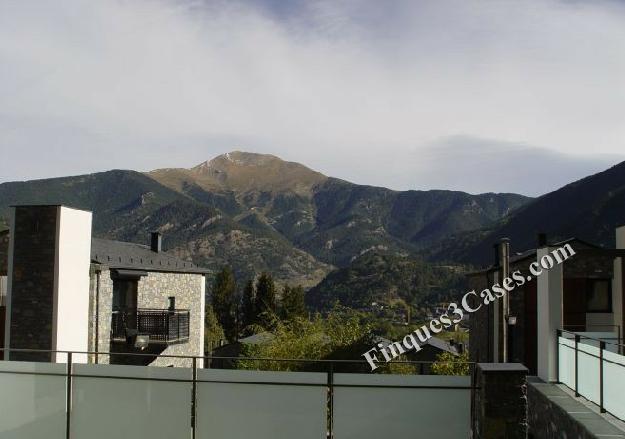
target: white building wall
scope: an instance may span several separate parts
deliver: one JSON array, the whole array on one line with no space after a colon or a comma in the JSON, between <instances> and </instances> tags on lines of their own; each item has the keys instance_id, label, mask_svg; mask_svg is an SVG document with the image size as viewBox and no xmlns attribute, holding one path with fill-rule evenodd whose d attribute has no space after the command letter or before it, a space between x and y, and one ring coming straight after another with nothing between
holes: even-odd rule
<instances>
[{"instance_id":1,"label":"white building wall","mask_svg":"<svg viewBox=\"0 0 625 439\"><path fill-rule=\"evenodd\" d=\"M53 350L88 352L89 304L91 235L92 221L92 213L65 207L60 207L58 211L57 234L56 277L55 281L53 323ZM75 355L73 361L79 363L87 363L87 355ZM65 355L58 354L55 361L65 362Z\"/></svg>"},{"instance_id":2,"label":"white building wall","mask_svg":"<svg viewBox=\"0 0 625 439\"><path fill-rule=\"evenodd\" d=\"M549 270L543 270L542 274L537 277L537 375L546 382L551 382L557 380L557 337L556 330L562 328L563 290L563 274L562 265L556 265ZM537 261L540 265L540 259L551 252L554 248L545 247L537 249Z\"/></svg>"},{"instance_id":3,"label":"white building wall","mask_svg":"<svg viewBox=\"0 0 625 439\"><path fill-rule=\"evenodd\" d=\"M613 314L614 324L620 326L620 332L622 338L625 331L625 322L623 314L623 258L615 258L614 265L614 272L612 288ZM625 226L621 226L616 229L616 249L625 249Z\"/></svg>"}]
</instances>

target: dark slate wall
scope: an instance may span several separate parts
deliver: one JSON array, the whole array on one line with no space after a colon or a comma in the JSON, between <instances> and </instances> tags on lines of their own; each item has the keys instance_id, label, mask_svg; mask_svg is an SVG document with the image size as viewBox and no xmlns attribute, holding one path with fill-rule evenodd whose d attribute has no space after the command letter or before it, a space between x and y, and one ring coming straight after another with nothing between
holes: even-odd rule
<instances>
[{"instance_id":1,"label":"dark slate wall","mask_svg":"<svg viewBox=\"0 0 625 439\"><path fill-rule=\"evenodd\" d=\"M17 207L15 214L15 241L13 257L13 269L11 303L10 347L20 349L52 349L53 293L54 289L57 217L57 207L51 206ZM37 360L48 361L51 355L11 353L11 359Z\"/></svg>"},{"instance_id":2,"label":"dark slate wall","mask_svg":"<svg viewBox=\"0 0 625 439\"><path fill-rule=\"evenodd\" d=\"M492 307L483 306L476 312L471 314L469 321L470 334L469 349L470 362L488 362L493 361L492 354L492 342L493 338L492 319ZM475 290L478 295L484 289L490 287L489 283L491 276L485 273L469 276L468 281L469 290ZM475 307L479 304L472 300L470 305Z\"/></svg>"},{"instance_id":3,"label":"dark slate wall","mask_svg":"<svg viewBox=\"0 0 625 439\"><path fill-rule=\"evenodd\" d=\"M527 387L527 376L528 370L523 365L515 363L506 363L492 364L478 363L476 367L473 384L477 387L473 395L472 437L476 439L527 439L528 435Z\"/></svg>"},{"instance_id":4,"label":"dark slate wall","mask_svg":"<svg viewBox=\"0 0 625 439\"><path fill-rule=\"evenodd\" d=\"M3 231L5 232L0 232L0 276L6 276L8 268L8 253L9 235L8 231Z\"/></svg>"}]
</instances>

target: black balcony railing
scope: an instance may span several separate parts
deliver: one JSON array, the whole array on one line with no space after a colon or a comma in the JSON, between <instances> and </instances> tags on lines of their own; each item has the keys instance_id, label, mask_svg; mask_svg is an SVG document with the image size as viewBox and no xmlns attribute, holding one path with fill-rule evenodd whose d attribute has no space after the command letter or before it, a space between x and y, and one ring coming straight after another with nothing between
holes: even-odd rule
<instances>
[{"instance_id":1,"label":"black balcony railing","mask_svg":"<svg viewBox=\"0 0 625 439\"><path fill-rule=\"evenodd\" d=\"M122 309L113 311L111 326L112 339L117 341L126 340L130 337L137 335L149 336L149 342L166 343L172 344L186 342L189 338L189 320L190 314L188 310L177 310L141 309Z\"/></svg>"}]
</instances>

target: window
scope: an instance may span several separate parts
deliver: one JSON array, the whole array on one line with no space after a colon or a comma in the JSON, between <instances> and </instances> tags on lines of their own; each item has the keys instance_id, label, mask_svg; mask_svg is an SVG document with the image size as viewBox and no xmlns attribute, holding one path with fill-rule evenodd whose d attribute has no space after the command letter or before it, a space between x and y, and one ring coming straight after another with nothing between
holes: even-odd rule
<instances>
[{"instance_id":1,"label":"window","mask_svg":"<svg viewBox=\"0 0 625 439\"><path fill-rule=\"evenodd\" d=\"M112 302L113 310L128 309L137 309L137 296L138 282L137 280L121 279L113 279L113 298Z\"/></svg>"},{"instance_id":2,"label":"window","mask_svg":"<svg viewBox=\"0 0 625 439\"><path fill-rule=\"evenodd\" d=\"M589 288L587 292L587 302L586 311L590 313L594 312L599 313L612 313L612 307L611 280L606 279L589 280Z\"/></svg>"},{"instance_id":3,"label":"window","mask_svg":"<svg viewBox=\"0 0 625 439\"><path fill-rule=\"evenodd\" d=\"M7 283L7 277L5 276L0 276L0 306L4 306L6 305Z\"/></svg>"}]
</instances>

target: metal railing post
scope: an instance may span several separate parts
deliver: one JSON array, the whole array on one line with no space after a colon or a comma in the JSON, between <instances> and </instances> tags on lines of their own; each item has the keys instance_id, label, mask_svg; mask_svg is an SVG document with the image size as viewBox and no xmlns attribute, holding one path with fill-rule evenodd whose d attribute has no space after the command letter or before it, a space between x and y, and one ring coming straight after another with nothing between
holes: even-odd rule
<instances>
[{"instance_id":1,"label":"metal railing post","mask_svg":"<svg viewBox=\"0 0 625 439\"><path fill-rule=\"evenodd\" d=\"M196 404L197 394L197 358L193 356L192 373L192 394L191 419L192 439L196 439L196 412L197 408Z\"/></svg>"},{"instance_id":2,"label":"metal railing post","mask_svg":"<svg viewBox=\"0 0 625 439\"><path fill-rule=\"evenodd\" d=\"M165 323L166 331L165 331L167 339L171 336L170 329L170 319L166 317L165 319Z\"/></svg>"},{"instance_id":3,"label":"metal railing post","mask_svg":"<svg viewBox=\"0 0 625 439\"><path fill-rule=\"evenodd\" d=\"M599 371L600 375L599 376L600 398L599 404L601 413L605 413L606 411L604 407L604 350L607 344L603 341L600 341L599 348L599 362L600 360Z\"/></svg>"},{"instance_id":4,"label":"metal railing post","mask_svg":"<svg viewBox=\"0 0 625 439\"><path fill-rule=\"evenodd\" d=\"M71 425L72 385L72 352L68 352L67 356L66 379L66 439L71 439Z\"/></svg>"},{"instance_id":5,"label":"metal railing post","mask_svg":"<svg viewBox=\"0 0 625 439\"><path fill-rule=\"evenodd\" d=\"M556 357L556 383L560 383L560 379L559 378L560 376L559 367L560 369L559 358L560 343L559 340L562 335L562 330L557 328L556 333L556 353L555 351Z\"/></svg>"},{"instance_id":6,"label":"metal railing post","mask_svg":"<svg viewBox=\"0 0 625 439\"><path fill-rule=\"evenodd\" d=\"M574 373L575 387L574 392L575 390L575 396L579 398L580 395L578 391L578 359L578 347L580 339L580 335L579 334L575 334L575 368Z\"/></svg>"},{"instance_id":7,"label":"metal railing post","mask_svg":"<svg viewBox=\"0 0 625 439\"><path fill-rule=\"evenodd\" d=\"M328 396L329 401L328 414L328 438L333 439L333 428L334 412L333 408L334 404L333 400L334 386L333 382L334 378L333 375L334 373L333 364L332 361L329 365L328 377L327 378L329 397Z\"/></svg>"}]
</instances>

